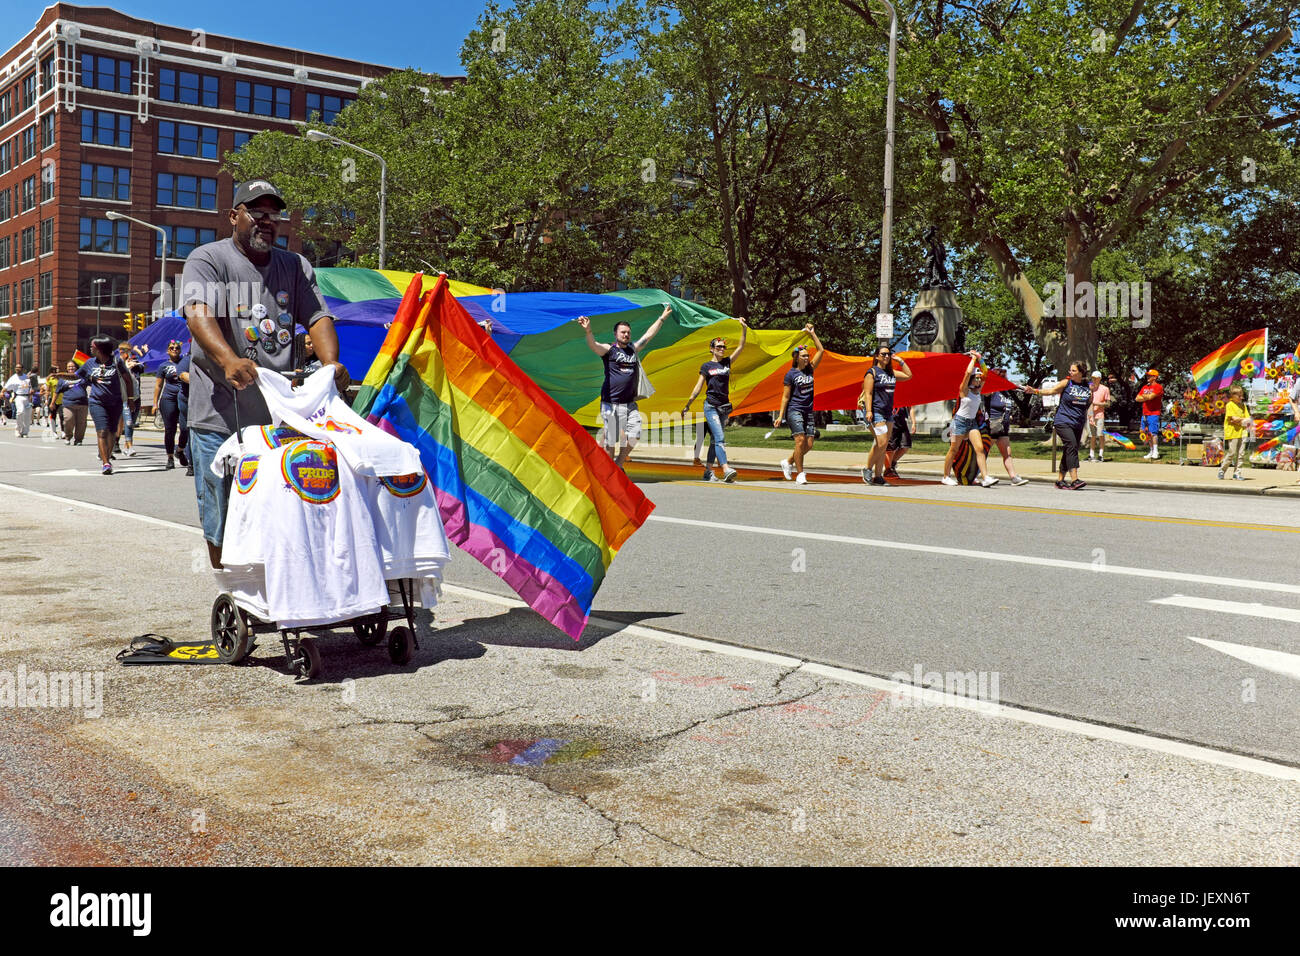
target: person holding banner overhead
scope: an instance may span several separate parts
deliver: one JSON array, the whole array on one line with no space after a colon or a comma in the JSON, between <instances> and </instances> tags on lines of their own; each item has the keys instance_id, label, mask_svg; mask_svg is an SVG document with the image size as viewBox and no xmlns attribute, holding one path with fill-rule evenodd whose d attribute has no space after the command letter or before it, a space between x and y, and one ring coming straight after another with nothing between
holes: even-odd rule
<instances>
[{"instance_id":1,"label":"person holding banner overhead","mask_svg":"<svg viewBox=\"0 0 1300 956\"><path fill-rule=\"evenodd\" d=\"M981 395L984 382L984 371L980 363L981 354L973 350L958 393L958 405L951 424L952 435L949 449L946 455L941 483L954 486L959 483L952 475L954 461L963 442L969 440L974 451L980 474L984 476L978 483L987 488L997 484L998 480L989 474L980 425L985 416Z\"/></svg>"},{"instance_id":2,"label":"person holding banner overhead","mask_svg":"<svg viewBox=\"0 0 1300 956\"><path fill-rule=\"evenodd\" d=\"M826 352L811 323L803 328L812 338L817 350L812 356L806 346L799 346L792 351L792 367L784 375L781 405L774 422L774 427L780 427L788 416L789 426L794 442L792 459L784 459L780 462L784 478L805 485L807 480L804 470L804 457L811 450L816 436L814 409L814 373Z\"/></svg>"},{"instance_id":3,"label":"person holding banner overhead","mask_svg":"<svg viewBox=\"0 0 1300 956\"><path fill-rule=\"evenodd\" d=\"M886 485L884 473L889 464L886 450L891 438L894 424L894 392L897 383L911 379L913 374L903 359L894 357L891 348L882 344L877 348L872 366L864 376L862 394L858 403L864 410L871 425L874 441L867 465L861 474L865 483L876 485Z\"/></svg>"},{"instance_id":4,"label":"person holding banner overhead","mask_svg":"<svg viewBox=\"0 0 1300 956\"><path fill-rule=\"evenodd\" d=\"M727 342L722 338L714 338L710 344L710 360L701 365L695 386L682 411L684 417L701 391L705 390L704 417L711 436L711 442L703 475L705 481L717 481L713 468L715 457L724 469L723 482L735 482L737 471L728 465L725 448L725 423L732 410L729 395L729 382L732 364L745 346L748 326L744 317L738 317L741 330L738 346L730 355L726 356ZM699 450L697 446L696 457L697 461Z\"/></svg>"},{"instance_id":5,"label":"person holding banner overhead","mask_svg":"<svg viewBox=\"0 0 1300 956\"><path fill-rule=\"evenodd\" d=\"M1087 485L1078 478L1079 450L1088 407L1092 398L1091 390L1084 380L1086 369L1082 362L1074 362L1070 365L1068 378L1061 380L1049 389L1034 388L1025 386L1023 391L1037 395L1060 395L1060 403L1055 416L1055 431L1063 446L1058 479L1055 484L1058 489L1080 490ZM1071 480L1065 481L1068 472Z\"/></svg>"}]
</instances>

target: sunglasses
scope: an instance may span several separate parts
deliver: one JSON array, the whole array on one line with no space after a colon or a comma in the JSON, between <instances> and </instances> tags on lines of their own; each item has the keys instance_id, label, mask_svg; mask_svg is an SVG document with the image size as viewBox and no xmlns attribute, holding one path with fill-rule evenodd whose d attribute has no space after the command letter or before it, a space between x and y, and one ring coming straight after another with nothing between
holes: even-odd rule
<instances>
[{"instance_id":1,"label":"sunglasses","mask_svg":"<svg viewBox=\"0 0 1300 956\"><path fill-rule=\"evenodd\" d=\"M711 346L712 349L723 349L727 348L726 343L713 343Z\"/></svg>"},{"instance_id":2,"label":"sunglasses","mask_svg":"<svg viewBox=\"0 0 1300 956\"><path fill-rule=\"evenodd\" d=\"M246 205L243 209L244 213L252 220L256 222L270 221L279 217L279 211L272 209L249 209Z\"/></svg>"}]
</instances>

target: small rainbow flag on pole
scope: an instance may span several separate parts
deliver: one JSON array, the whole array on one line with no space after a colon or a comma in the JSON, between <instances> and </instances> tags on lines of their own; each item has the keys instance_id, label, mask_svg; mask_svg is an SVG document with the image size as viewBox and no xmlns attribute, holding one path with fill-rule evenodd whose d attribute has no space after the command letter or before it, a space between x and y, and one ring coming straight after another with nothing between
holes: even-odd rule
<instances>
[{"instance_id":1,"label":"small rainbow flag on pole","mask_svg":"<svg viewBox=\"0 0 1300 956\"><path fill-rule=\"evenodd\" d=\"M1266 340L1266 329L1261 329L1244 333L1206 356L1192 366L1191 370L1198 393L1203 394L1230 386L1245 359L1253 360L1256 366L1262 368L1265 362Z\"/></svg>"},{"instance_id":2,"label":"small rainbow flag on pole","mask_svg":"<svg viewBox=\"0 0 1300 956\"><path fill-rule=\"evenodd\" d=\"M448 538L507 583L536 612L577 640L589 617L595 595L615 554L647 518L654 507L593 438L494 343L450 293L446 277L441 275L428 292L422 292L423 276L413 276L382 346L361 387L354 408L368 420L417 447L434 490Z\"/></svg>"},{"instance_id":3,"label":"small rainbow flag on pole","mask_svg":"<svg viewBox=\"0 0 1300 956\"><path fill-rule=\"evenodd\" d=\"M1136 446L1130 439L1117 433L1106 431L1104 433L1106 437L1127 450L1135 450Z\"/></svg>"},{"instance_id":4,"label":"small rainbow flag on pole","mask_svg":"<svg viewBox=\"0 0 1300 956\"><path fill-rule=\"evenodd\" d=\"M89 355L78 350L75 350L71 360L79 367L85 364L85 362L89 360L90 356Z\"/></svg>"}]
</instances>

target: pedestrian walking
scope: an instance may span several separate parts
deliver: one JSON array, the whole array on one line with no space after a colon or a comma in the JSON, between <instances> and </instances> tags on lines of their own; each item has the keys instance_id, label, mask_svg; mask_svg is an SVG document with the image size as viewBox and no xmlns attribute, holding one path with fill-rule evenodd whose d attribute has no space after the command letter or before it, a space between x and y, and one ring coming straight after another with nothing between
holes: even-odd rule
<instances>
[{"instance_id":1,"label":"pedestrian walking","mask_svg":"<svg viewBox=\"0 0 1300 956\"><path fill-rule=\"evenodd\" d=\"M1150 451L1143 459L1159 460L1160 420L1163 402L1163 386L1159 383L1159 370L1152 368L1146 374L1147 380L1135 397L1135 401L1141 403L1141 427L1149 435Z\"/></svg>"},{"instance_id":2,"label":"pedestrian walking","mask_svg":"<svg viewBox=\"0 0 1300 956\"><path fill-rule=\"evenodd\" d=\"M885 472L888 466L887 451L894 424L894 393L897 383L909 380L913 374L903 359L894 357L889 346L879 346L874 356L873 366L864 374L862 393L858 404L864 411L864 417L870 424L874 439L867 466L861 474L865 483L885 486Z\"/></svg>"},{"instance_id":3,"label":"pedestrian walking","mask_svg":"<svg viewBox=\"0 0 1300 956\"><path fill-rule=\"evenodd\" d=\"M1 386L13 405L13 416L16 423L17 437L23 438L28 437L32 418L32 391L31 378L26 372L23 365L19 363L14 374Z\"/></svg>"},{"instance_id":4,"label":"pedestrian walking","mask_svg":"<svg viewBox=\"0 0 1300 956\"><path fill-rule=\"evenodd\" d=\"M103 476L111 475L114 443L128 396L125 391L130 387L130 374L122 358L113 350L111 338L102 334L91 341L92 355L77 372L87 386L90 417L95 425Z\"/></svg>"},{"instance_id":5,"label":"pedestrian walking","mask_svg":"<svg viewBox=\"0 0 1300 956\"><path fill-rule=\"evenodd\" d=\"M1083 381L1087 370L1081 361L1070 364L1068 377L1059 381L1053 388L1047 390L1026 387L1024 391L1038 395L1060 395L1060 400L1054 420L1056 433L1063 446L1058 479L1055 484L1058 489L1081 490L1087 484L1078 478L1079 449L1088 407L1091 400L1091 388Z\"/></svg>"},{"instance_id":6,"label":"pedestrian walking","mask_svg":"<svg viewBox=\"0 0 1300 956\"><path fill-rule=\"evenodd\" d=\"M883 477L898 479L897 463L912 446L912 436L916 428L914 406L901 406L894 409L893 426L886 448L886 468Z\"/></svg>"},{"instance_id":7,"label":"pedestrian walking","mask_svg":"<svg viewBox=\"0 0 1300 956\"><path fill-rule=\"evenodd\" d=\"M958 393L958 406L951 424L951 439L944 463L944 472L940 482L946 485L958 485L957 480L952 475L953 463L963 442L969 441L975 454L981 478L978 483L987 488L997 484L998 480L988 473L986 456L980 426L985 417L981 393L984 382L984 371L979 367L980 353L971 351L971 356Z\"/></svg>"},{"instance_id":8,"label":"pedestrian walking","mask_svg":"<svg viewBox=\"0 0 1300 956\"><path fill-rule=\"evenodd\" d=\"M774 427L780 427L787 418L794 443L792 458L780 461L785 480L794 479L797 484L807 484L804 468L805 455L812 449L816 434L814 411L814 371L826 353L811 322L804 327L804 331L811 336L817 351L813 356L805 345L792 350L792 368L784 375L781 405L774 422Z\"/></svg>"},{"instance_id":9,"label":"pedestrian walking","mask_svg":"<svg viewBox=\"0 0 1300 956\"><path fill-rule=\"evenodd\" d=\"M1234 384L1229 388L1229 395L1225 410L1224 425L1224 435L1225 447L1224 456L1217 474L1218 479L1224 479L1228 463L1236 457L1233 476L1233 480L1245 480L1241 470L1246 444L1247 435L1254 426L1253 418L1247 413L1244 389L1240 385Z\"/></svg>"},{"instance_id":10,"label":"pedestrian walking","mask_svg":"<svg viewBox=\"0 0 1300 956\"><path fill-rule=\"evenodd\" d=\"M1104 449L1106 436L1105 425L1105 413L1113 403L1113 397L1109 388L1102 383L1102 375L1100 371L1092 371L1089 386L1091 393L1090 402L1087 410L1086 431L1089 444L1088 461L1105 462Z\"/></svg>"},{"instance_id":11,"label":"pedestrian walking","mask_svg":"<svg viewBox=\"0 0 1300 956\"><path fill-rule=\"evenodd\" d=\"M1013 487L1028 484L1028 480L1016 472L1010 449L1010 431L1016 407L1008 392L995 392L986 397L985 405L989 426L989 436L1001 455L1003 465ZM994 374L1006 378L1006 373L1003 368L992 369Z\"/></svg>"},{"instance_id":12,"label":"pedestrian walking","mask_svg":"<svg viewBox=\"0 0 1300 956\"><path fill-rule=\"evenodd\" d=\"M174 469L177 450L182 466L188 467L186 448L188 437L187 430L182 423L181 406L181 390L187 383L182 380L183 373L180 368L182 344L173 339L167 346L167 357L156 373L153 405L160 410L164 424L164 444L166 455L165 469ZM176 441L178 428L180 433L179 447Z\"/></svg>"},{"instance_id":13,"label":"pedestrian walking","mask_svg":"<svg viewBox=\"0 0 1300 956\"><path fill-rule=\"evenodd\" d=\"M734 482L738 472L727 463L724 427L732 409L729 397L729 382L732 364L744 348L748 329L745 318L738 317L741 330L738 346L729 356L725 354L727 346L725 338L714 338L710 344L711 358L700 366L697 382L682 411L684 417L701 391L705 390L704 419L711 436L703 478L706 482L718 480L714 470L715 457L724 470L722 481Z\"/></svg>"},{"instance_id":14,"label":"pedestrian walking","mask_svg":"<svg viewBox=\"0 0 1300 956\"><path fill-rule=\"evenodd\" d=\"M126 341L118 345L118 354L127 370L130 381L125 383L128 387L130 397L125 398L122 419L118 428L118 436L125 444L124 454L128 457L134 457L136 453L133 446L134 429L139 417L141 406L141 376L145 368Z\"/></svg>"},{"instance_id":15,"label":"pedestrian walking","mask_svg":"<svg viewBox=\"0 0 1300 956\"><path fill-rule=\"evenodd\" d=\"M44 383L44 387L47 400L48 420L48 426L51 433L57 437L61 434L62 428L61 414L62 396L58 390L59 378L53 365Z\"/></svg>"},{"instance_id":16,"label":"pedestrian walking","mask_svg":"<svg viewBox=\"0 0 1300 956\"><path fill-rule=\"evenodd\" d=\"M638 353L653 339L672 310L670 303L641 338L632 343L630 323L618 321L614 326L615 341L609 344L597 342L592 335L589 317L579 316L577 321L584 331L589 348L602 359L604 374L600 400L605 449L620 469L624 469L631 451L639 440L642 422L637 405L641 368Z\"/></svg>"},{"instance_id":17,"label":"pedestrian walking","mask_svg":"<svg viewBox=\"0 0 1300 956\"><path fill-rule=\"evenodd\" d=\"M88 408L88 395L84 380L79 376L76 364L70 360L66 366L66 376L61 376L56 390L62 401L62 421L65 443L71 445L81 445L85 436Z\"/></svg>"}]
</instances>

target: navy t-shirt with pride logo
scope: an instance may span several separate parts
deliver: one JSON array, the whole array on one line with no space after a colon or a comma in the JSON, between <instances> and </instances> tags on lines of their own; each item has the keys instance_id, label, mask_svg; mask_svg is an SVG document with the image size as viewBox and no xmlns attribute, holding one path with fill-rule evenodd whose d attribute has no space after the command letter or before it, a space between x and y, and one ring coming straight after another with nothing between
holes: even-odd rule
<instances>
[{"instance_id":1,"label":"navy t-shirt with pride logo","mask_svg":"<svg viewBox=\"0 0 1300 956\"><path fill-rule=\"evenodd\" d=\"M635 345L630 344L624 347L614 343L602 358L605 369L605 378L601 393L602 402L613 404L635 403L638 383L638 362Z\"/></svg>"},{"instance_id":2,"label":"navy t-shirt with pride logo","mask_svg":"<svg viewBox=\"0 0 1300 956\"><path fill-rule=\"evenodd\" d=\"M701 365L699 372L704 378L706 385L705 402L717 408L729 402L729 381L731 370L731 359L727 357L720 360L711 360Z\"/></svg>"},{"instance_id":3,"label":"navy t-shirt with pride logo","mask_svg":"<svg viewBox=\"0 0 1300 956\"><path fill-rule=\"evenodd\" d=\"M784 376L783 385L791 386L791 393L787 411L798 411L805 415L812 413L814 389L814 379L811 365L803 371L792 367Z\"/></svg>"}]
</instances>

